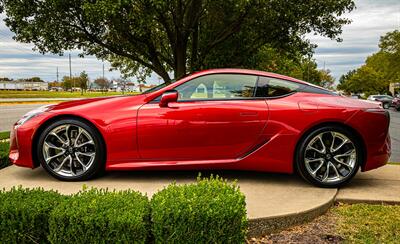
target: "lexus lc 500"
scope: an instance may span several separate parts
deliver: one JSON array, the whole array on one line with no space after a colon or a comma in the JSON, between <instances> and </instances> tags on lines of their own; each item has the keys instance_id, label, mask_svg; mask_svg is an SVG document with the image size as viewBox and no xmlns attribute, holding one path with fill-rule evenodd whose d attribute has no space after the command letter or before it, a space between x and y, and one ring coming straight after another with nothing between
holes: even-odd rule
<instances>
[{"instance_id":1,"label":"lexus lc 500","mask_svg":"<svg viewBox=\"0 0 400 244\"><path fill-rule=\"evenodd\" d=\"M297 172L307 181L322 187L336 187L347 183L359 170L366 171L385 165L390 155L389 114L378 102L358 100L344 97L322 88L290 77L258 71L237 69L216 69L196 73L170 84L162 84L139 95L87 99L60 103L39 108L24 115L13 127L11 138L10 159L15 165L33 168L40 166L57 179L68 181L87 180L106 170L194 170L221 169L289 173Z\"/></svg>"}]
</instances>

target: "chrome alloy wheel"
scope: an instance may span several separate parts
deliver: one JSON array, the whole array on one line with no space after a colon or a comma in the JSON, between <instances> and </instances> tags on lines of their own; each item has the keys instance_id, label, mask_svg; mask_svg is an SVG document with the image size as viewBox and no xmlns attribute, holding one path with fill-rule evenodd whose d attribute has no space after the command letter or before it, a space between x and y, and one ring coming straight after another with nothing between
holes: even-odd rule
<instances>
[{"instance_id":1,"label":"chrome alloy wheel","mask_svg":"<svg viewBox=\"0 0 400 244\"><path fill-rule=\"evenodd\" d=\"M331 131L327 131L319 134L311 139L305 150L304 157L305 166L310 175L317 181L325 183L334 183L342 181L351 176L354 171L357 160L357 152L354 143L346 136L338 132Z\"/></svg>"},{"instance_id":2,"label":"chrome alloy wheel","mask_svg":"<svg viewBox=\"0 0 400 244\"><path fill-rule=\"evenodd\" d=\"M87 171L93 164L96 154L95 142L89 132L77 125L69 124L63 124L52 129L46 136L44 140L42 151L45 162L55 174L66 177L72 177L81 175Z\"/></svg>"}]
</instances>

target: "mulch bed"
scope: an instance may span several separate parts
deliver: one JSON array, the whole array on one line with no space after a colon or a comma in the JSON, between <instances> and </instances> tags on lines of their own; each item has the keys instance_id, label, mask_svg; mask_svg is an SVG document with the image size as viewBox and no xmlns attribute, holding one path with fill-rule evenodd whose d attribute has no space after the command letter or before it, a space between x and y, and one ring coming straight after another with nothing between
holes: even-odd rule
<instances>
[{"instance_id":1,"label":"mulch bed","mask_svg":"<svg viewBox=\"0 0 400 244\"><path fill-rule=\"evenodd\" d=\"M330 243L341 243L345 240L341 236L336 233L336 229L337 217L332 213L328 212L328 213L324 215L319 217L308 223L301 225L292 227L277 233L270 234L263 237L257 238L252 238L246 241L249 244L259 244L282 243L311 243L315 244Z\"/></svg>"}]
</instances>

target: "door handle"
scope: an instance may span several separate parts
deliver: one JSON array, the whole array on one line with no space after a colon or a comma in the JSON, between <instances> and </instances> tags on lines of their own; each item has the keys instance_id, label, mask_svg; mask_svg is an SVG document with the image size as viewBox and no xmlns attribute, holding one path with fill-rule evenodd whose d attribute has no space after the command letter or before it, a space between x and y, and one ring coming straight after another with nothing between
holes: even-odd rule
<instances>
[{"instance_id":1,"label":"door handle","mask_svg":"<svg viewBox=\"0 0 400 244\"><path fill-rule=\"evenodd\" d=\"M240 115L241 116L245 117L246 116L257 116L258 114L258 112L241 112Z\"/></svg>"}]
</instances>

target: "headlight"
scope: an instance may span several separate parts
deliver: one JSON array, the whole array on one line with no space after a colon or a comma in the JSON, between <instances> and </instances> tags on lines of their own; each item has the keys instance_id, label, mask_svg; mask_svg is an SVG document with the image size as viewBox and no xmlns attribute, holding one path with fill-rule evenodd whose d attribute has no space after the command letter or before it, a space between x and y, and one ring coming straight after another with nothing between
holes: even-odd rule
<instances>
[{"instance_id":1,"label":"headlight","mask_svg":"<svg viewBox=\"0 0 400 244\"><path fill-rule=\"evenodd\" d=\"M34 117L43 113L44 112L48 111L53 105L46 105L41 107L40 107L31 111L30 111L24 115L23 116L23 117L18 120L16 124L18 126L22 125L27 121Z\"/></svg>"}]
</instances>

